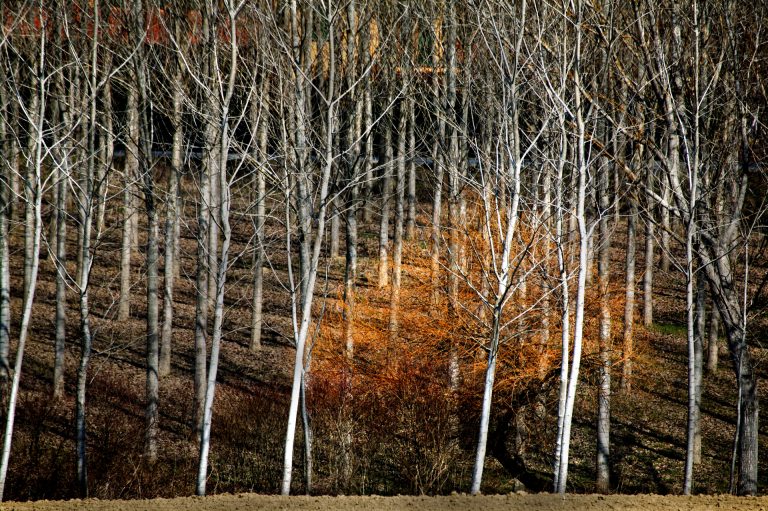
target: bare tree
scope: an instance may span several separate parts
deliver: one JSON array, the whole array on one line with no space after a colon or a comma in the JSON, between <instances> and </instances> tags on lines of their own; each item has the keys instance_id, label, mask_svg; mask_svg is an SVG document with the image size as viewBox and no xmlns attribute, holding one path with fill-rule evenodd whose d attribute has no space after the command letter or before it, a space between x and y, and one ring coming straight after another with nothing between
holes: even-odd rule
<instances>
[{"instance_id":1,"label":"bare tree","mask_svg":"<svg viewBox=\"0 0 768 511\"><path fill-rule=\"evenodd\" d=\"M8 404L2 450L0 454L0 501L3 498L12 444L16 409L26 342L28 335L39 267L39 256L42 228L41 211L42 207L43 169L43 161L47 151L44 145L43 129L44 115L46 107L49 73L47 66L47 37L43 28L32 40L31 72L38 78L32 82L31 96L29 108L25 108L30 124L31 135L29 139L34 140L34 146L28 155L27 167L31 170L26 174L25 197L28 204L27 211L31 211L31 225L27 225L27 231L31 233L31 250L25 251L25 276L24 297L15 362ZM16 93L21 94L17 88Z\"/></svg>"}]
</instances>

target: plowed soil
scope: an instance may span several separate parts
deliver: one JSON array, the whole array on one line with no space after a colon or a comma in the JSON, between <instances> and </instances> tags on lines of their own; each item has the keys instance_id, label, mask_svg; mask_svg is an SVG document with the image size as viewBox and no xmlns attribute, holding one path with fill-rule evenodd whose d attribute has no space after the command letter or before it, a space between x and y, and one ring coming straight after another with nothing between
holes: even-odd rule
<instances>
[{"instance_id":1,"label":"plowed soil","mask_svg":"<svg viewBox=\"0 0 768 511\"><path fill-rule=\"evenodd\" d=\"M22 511L66 511L70 510L107 511L204 511L286 510L339 511L357 509L365 509L389 511L476 510L480 511L551 510L668 510L672 511L691 510L768 510L768 497L751 498L722 495L718 496L695 496L691 497L647 495L569 495L564 497L551 494L516 494L496 496L481 496L455 495L438 497L414 496L380 497L283 497L252 494L233 495L219 495L210 497L120 501L79 500L63 501L44 501L20 503L5 503L0 509Z\"/></svg>"}]
</instances>

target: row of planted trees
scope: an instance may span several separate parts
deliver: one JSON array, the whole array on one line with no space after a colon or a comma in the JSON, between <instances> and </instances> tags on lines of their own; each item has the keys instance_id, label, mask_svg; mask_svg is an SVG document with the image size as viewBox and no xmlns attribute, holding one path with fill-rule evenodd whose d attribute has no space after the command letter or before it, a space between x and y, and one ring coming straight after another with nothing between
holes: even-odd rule
<instances>
[{"instance_id":1,"label":"row of planted trees","mask_svg":"<svg viewBox=\"0 0 768 511\"><path fill-rule=\"evenodd\" d=\"M250 254L252 274L251 349L258 358L263 324L264 281L277 257L286 257L282 286L290 299L290 338L295 349L281 491L291 492L297 422L303 421L306 485L311 482L312 413L322 414L311 393L335 392L344 406L339 437L342 472L353 470L348 452L356 434L354 406L371 406L371 373L405 378L413 360L434 361L431 371L442 372L450 425L462 399L480 402L471 493L480 491L494 408L494 388L509 394L536 381L558 396L553 475L555 491L566 492L572 423L584 342L594 342L599 353L596 489L609 491L611 375L620 360L622 389L631 393L636 274L642 274L643 324L652 324L654 270L677 271L686 278L690 369L689 437L684 490L691 492L696 457L706 300L714 303L713 323L722 322L739 390L733 472L739 493L756 494L758 396L747 328L748 256L762 220L765 74L762 7L742 2L457 2L396 3L376 0L263 2L17 2L4 5L0 92L3 188L0 221L0 350L4 377L11 381L0 480L0 497L9 465L17 397L41 251L50 254L56 265L56 327L53 395L63 397L66 321L79 317L76 427L78 481L83 495L88 493L86 428L88 376L92 342L89 296L92 261L102 239L121 231L120 293L115 317L126 320L136 288L131 269L139 228L145 229L146 357L146 458L158 456L159 386L171 370L180 232L187 224L196 241L194 284L194 433L199 446L198 495L206 492L214 397L225 322L227 279L232 261ZM24 305L20 319L10 318L10 233L24 227ZM329 294L327 264L344 260L338 314L325 314L315 297ZM389 294L385 317L375 320L357 300L362 279ZM232 216L253 221L247 251L232 253ZM420 334L412 318L419 306L452 319ZM625 272L611 265L612 237L626 223ZM599 328L591 332L584 317L588 298L599 304ZM478 352L483 360L480 387L463 382L464 367L478 368ZM625 296L623 318L611 317L617 281ZM11 319L18 324L15 365L10 368ZM379 235L375 249L361 243L360 229ZM637 241L644 230L644 267L636 265ZM67 252L68 228L76 232L76 253ZM78 295L78 311L66 310L69 293ZM120 225L108 225L113 208L122 211ZM429 263L404 267L404 254ZM319 372L310 378L313 352ZM342 397L365 394L358 404ZM546 377L558 372L555 386Z\"/></svg>"}]
</instances>

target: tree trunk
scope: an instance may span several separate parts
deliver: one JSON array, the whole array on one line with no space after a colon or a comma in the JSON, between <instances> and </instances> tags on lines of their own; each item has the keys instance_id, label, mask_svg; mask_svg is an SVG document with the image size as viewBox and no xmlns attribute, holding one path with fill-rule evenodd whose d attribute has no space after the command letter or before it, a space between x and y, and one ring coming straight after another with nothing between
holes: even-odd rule
<instances>
[{"instance_id":1,"label":"tree trunk","mask_svg":"<svg viewBox=\"0 0 768 511\"><path fill-rule=\"evenodd\" d=\"M8 229L13 198L11 186L13 170L11 164L13 156L6 151L5 155L8 160L0 169L0 380L3 386L2 395L6 395L5 387L10 377L10 300L10 270L9 229ZM7 75L0 69L0 109L0 149L7 151L11 146L9 133Z\"/></svg>"},{"instance_id":2,"label":"tree trunk","mask_svg":"<svg viewBox=\"0 0 768 511\"><path fill-rule=\"evenodd\" d=\"M174 128L171 161L171 168L168 175L166 198L166 206L164 270L163 317L160 346L159 361L159 377L169 376L171 370L173 323L174 285L178 268L177 253L179 239L178 221L179 223L180 177L182 173L184 132L182 123L183 93L179 84L173 89L173 106L172 123ZM181 72L177 71L177 84L181 82Z\"/></svg>"},{"instance_id":3,"label":"tree trunk","mask_svg":"<svg viewBox=\"0 0 768 511\"><path fill-rule=\"evenodd\" d=\"M10 267L9 232L8 227L10 208L10 200L8 192L9 182L4 178L0 184L3 188L0 192L0 198L2 202L0 209L0 377L4 387L11 375L9 355L10 355L10 329L11 325L10 304ZM5 395L5 387L2 394Z\"/></svg>"},{"instance_id":4,"label":"tree trunk","mask_svg":"<svg viewBox=\"0 0 768 511\"><path fill-rule=\"evenodd\" d=\"M105 222L106 202L108 194L108 185L107 181L111 172L114 158L114 127L112 103L112 91L111 78L105 76L105 81L103 90L101 103L102 107L102 122L103 128L100 132L101 153L101 161L98 167L97 182L96 188L97 192L96 219L96 239L100 239L105 227ZM111 57L107 54L104 66L108 71L111 64Z\"/></svg>"},{"instance_id":5,"label":"tree trunk","mask_svg":"<svg viewBox=\"0 0 768 511\"><path fill-rule=\"evenodd\" d=\"M144 452L150 462L154 462L157 457L158 410L159 392L159 338L158 334L159 314L158 291L158 243L159 231L153 177L151 171L151 167L146 160L149 156L142 151L142 170L144 182L144 191L147 220L147 253L146 257L147 275L146 358L146 424ZM149 142L143 141L144 145L148 146Z\"/></svg>"},{"instance_id":6,"label":"tree trunk","mask_svg":"<svg viewBox=\"0 0 768 511\"><path fill-rule=\"evenodd\" d=\"M416 204L417 200L416 193L416 166L415 162L416 150L415 123L416 122L415 109L415 103L412 99L408 101L409 108L408 141L407 162L408 176L407 201L407 214L405 234L405 239L409 240L413 240L415 236L416 222Z\"/></svg>"},{"instance_id":7,"label":"tree trunk","mask_svg":"<svg viewBox=\"0 0 768 511\"><path fill-rule=\"evenodd\" d=\"M196 292L195 307L195 339L194 346L195 358L194 371L193 430L199 442L201 438L203 423L203 410L205 399L206 386L205 379L206 372L208 301L208 245L207 238L209 234L208 224L209 218L209 207L210 191L207 165L201 165L199 177L199 201L197 239Z\"/></svg>"},{"instance_id":8,"label":"tree trunk","mask_svg":"<svg viewBox=\"0 0 768 511\"><path fill-rule=\"evenodd\" d=\"M261 104L252 103L249 105L251 118L251 123L255 130L256 136L253 142L258 166L254 171L254 186L256 194L255 243L253 261L253 280L254 288L252 302L252 308L250 350L254 352L260 350L263 322L263 268L265 261L266 242L264 229L266 214L266 168L262 167L267 165L268 119L267 95L269 94L269 84L266 76L262 76L261 88L260 92Z\"/></svg>"},{"instance_id":9,"label":"tree trunk","mask_svg":"<svg viewBox=\"0 0 768 511\"><path fill-rule=\"evenodd\" d=\"M623 334L623 361L620 388L627 393L631 390L634 349L634 328L635 294L636 244L637 204L634 199L630 198L630 211L627 217L627 239L625 265L626 266L625 289L624 325Z\"/></svg>"},{"instance_id":10,"label":"tree trunk","mask_svg":"<svg viewBox=\"0 0 768 511\"><path fill-rule=\"evenodd\" d=\"M600 214L599 222L600 236L598 251L598 286L600 297L600 323L599 346L600 355L597 424L597 430L596 491L600 493L607 493L610 488L610 418L612 347L611 320L609 288L610 268L610 231L608 210L609 206L609 177L606 171L612 167L606 164L600 176L599 190ZM633 232L627 236L634 242Z\"/></svg>"},{"instance_id":11,"label":"tree trunk","mask_svg":"<svg viewBox=\"0 0 768 511\"><path fill-rule=\"evenodd\" d=\"M393 159L392 136L392 128L391 121L385 119L384 124L384 146L385 156L383 164L384 179L383 180L382 195L381 216L379 234L379 254L378 277L378 287L383 288L387 286L389 282L389 262L388 257L389 235L390 197L392 193L392 171ZM393 101L388 101L389 105Z\"/></svg>"},{"instance_id":12,"label":"tree trunk","mask_svg":"<svg viewBox=\"0 0 768 511\"><path fill-rule=\"evenodd\" d=\"M341 213L334 200L331 207L332 214L331 215L331 223L329 237L329 257L332 259L338 258L339 254L340 240L340 217Z\"/></svg>"},{"instance_id":13,"label":"tree trunk","mask_svg":"<svg viewBox=\"0 0 768 511\"><path fill-rule=\"evenodd\" d=\"M133 248L133 225L135 212L134 181L138 173L138 148L139 126L138 93L133 87L129 89L127 103L127 131L125 145L123 208L123 223L120 274L120 292L118 306L118 321L126 321L130 315L131 287L131 259Z\"/></svg>"},{"instance_id":14,"label":"tree trunk","mask_svg":"<svg viewBox=\"0 0 768 511\"><path fill-rule=\"evenodd\" d=\"M478 441L470 491L472 495L476 495L480 493L489 428L490 417L490 413L495 376L499 339L499 334L501 317L500 304L494 305L491 334L491 340L485 376L483 396L481 408L480 425L478 436Z\"/></svg>"},{"instance_id":15,"label":"tree trunk","mask_svg":"<svg viewBox=\"0 0 768 511\"><path fill-rule=\"evenodd\" d=\"M704 275L698 274L696 279L697 283L695 307L694 328L694 362L693 366L694 372L694 394L696 414L696 418L693 430L693 465L701 463L702 444L701 427L701 412L702 390L703 374L704 342L704 337L706 329L706 305L707 299L706 286L707 286Z\"/></svg>"},{"instance_id":16,"label":"tree trunk","mask_svg":"<svg viewBox=\"0 0 768 511\"><path fill-rule=\"evenodd\" d=\"M668 273L670 265L670 240L671 224L669 206L661 206L661 239L660 252L661 254L660 269L663 273ZM666 179L662 179L663 204L670 204L672 196L669 185Z\"/></svg>"},{"instance_id":17,"label":"tree trunk","mask_svg":"<svg viewBox=\"0 0 768 511\"><path fill-rule=\"evenodd\" d=\"M362 99L355 87L356 74L350 71L346 75L346 87L353 95L354 100L350 102L350 115L355 116L347 125L345 145L346 154L345 167L347 186L345 212L345 224L346 228L345 245L344 300L344 331L345 353L348 360L352 360L354 353L354 321L358 255L358 202L360 186L358 182L360 143L364 122L366 132L370 131L372 119L368 116L370 85L370 75L367 69L370 59L370 52L364 51L361 63L364 75L360 78L366 83ZM347 3L347 25L350 35L358 31L356 4L354 0ZM349 482L351 474L351 464L349 458L351 439L351 433L343 436L346 445L344 451L343 470L345 483ZM354 62L356 48L356 38L348 36L347 62ZM367 136L364 152L363 176L370 171L369 144L371 137ZM370 33L363 27L360 48L368 48L370 41ZM352 428L348 426L350 433Z\"/></svg>"},{"instance_id":18,"label":"tree trunk","mask_svg":"<svg viewBox=\"0 0 768 511\"><path fill-rule=\"evenodd\" d=\"M561 452L559 460L559 468L557 493L563 494L566 492L572 419L580 368L584 321L584 309L588 268L588 254L589 234L585 209L587 170L586 151L586 132L583 109L579 63L581 52L581 22L583 18L583 5L579 3L576 37L575 60L576 64L573 70L577 132L576 143L577 183L576 194L576 224L578 229L579 247L577 251L579 259L573 340L573 351L572 364L569 373L563 420Z\"/></svg>"},{"instance_id":19,"label":"tree trunk","mask_svg":"<svg viewBox=\"0 0 768 511\"><path fill-rule=\"evenodd\" d=\"M219 151L216 173L210 181L216 183L218 213L217 218L220 223L222 240L220 256L216 261L214 319L212 330L210 362L208 369L203 410L203 425L200 438L200 451L196 489L196 495L201 496L206 494L206 486L213 407L222 336L225 287L229 261L229 253L231 241L230 213L231 205L231 196L227 170L227 162L230 145L229 109L235 86L235 80L238 67L237 15L240 10L227 3L229 33L230 67L224 95L217 111L219 115L218 124L219 125L217 146ZM218 55L213 54L211 58L218 59ZM214 20L214 13L209 13Z\"/></svg>"},{"instance_id":20,"label":"tree trunk","mask_svg":"<svg viewBox=\"0 0 768 511\"><path fill-rule=\"evenodd\" d=\"M404 228L404 203L406 183L406 141L407 137L406 126L409 106L405 104L411 101L406 99L400 102L398 126L397 146L398 150L396 167L395 220L394 227L392 281L390 300L389 332L390 342L396 341L398 336L402 267L402 259Z\"/></svg>"},{"instance_id":21,"label":"tree trunk","mask_svg":"<svg viewBox=\"0 0 768 511\"><path fill-rule=\"evenodd\" d=\"M24 297L17 349L6 417L6 424L0 456L0 501L2 501L4 493L13 437L16 406L20 384L25 346L29 330L39 267L39 252L42 227L41 211L42 207L43 123L45 108L45 87L37 80L33 93L37 100L33 104L37 108L32 117L37 123L31 126L31 130L36 133L34 153L30 155L31 171L28 175L27 190L27 199L32 206L32 223L26 227L31 230L32 236L31 248L28 253L31 259L25 262L25 277L29 280L24 290ZM37 63L41 76L45 65L45 37L41 37L39 58Z\"/></svg>"},{"instance_id":22,"label":"tree trunk","mask_svg":"<svg viewBox=\"0 0 768 511\"><path fill-rule=\"evenodd\" d=\"M29 132L25 154L26 162L24 180L25 212L24 235L24 283L23 292L26 297L31 282L32 264L34 257L35 244L34 219L35 214L34 207L34 195L42 192L35 189L35 176L37 139L42 136L42 131L38 131L38 124L43 120L37 118L43 116L39 109L40 98L37 94L33 94L29 101L28 112ZM32 90L37 89L38 77L32 77Z\"/></svg>"},{"instance_id":23,"label":"tree trunk","mask_svg":"<svg viewBox=\"0 0 768 511\"><path fill-rule=\"evenodd\" d=\"M650 328L653 323L653 280L655 263L654 258L654 245L655 227L653 218L650 218L645 221L645 257L643 283L643 324L645 328ZM653 204L648 204L648 215L652 215Z\"/></svg>"},{"instance_id":24,"label":"tree trunk","mask_svg":"<svg viewBox=\"0 0 768 511\"><path fill-rule=\"evenodd\" d=\"M67 205L69 185L69 144L62 139L63 148L60 154L59 163L60 169L58 182L53 185L58 188L56 210L56 244L55 249L56 277L55 345L53 380L53 399L62 399L64 394L65 352L67 303L66 291L68 287L66 265L67 213ZM68 111L63 111L64 134L69 132L70 120L70 115Z\"/></svg>"},{"instance_id":25,"label":"tree trunk","mask_svg":"<svg viewBox=\"0 0 768 511\"><path fill-rule=\"evenodd\" d=\"M709 316L709 321L707 351L706 371L711 374L716 373L718 369L719 357L719 339L720 321L714 304L712 304Z\"/></svg>"}]
</instances>

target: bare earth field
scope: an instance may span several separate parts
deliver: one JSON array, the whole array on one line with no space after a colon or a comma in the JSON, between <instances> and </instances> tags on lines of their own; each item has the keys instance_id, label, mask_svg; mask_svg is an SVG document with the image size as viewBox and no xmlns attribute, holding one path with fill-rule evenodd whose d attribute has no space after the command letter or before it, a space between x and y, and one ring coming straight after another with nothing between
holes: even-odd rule
<instances>
[{"instance_id":1,"label":"bare earth field","mask_svg":"<svg viewBox=\"0 0 768 511\"><path fill-rule=\"evenodd\" d=\"M355 509L365 509L389 511L475 510L490 511L539 510L543 511L556 510L694 510L699 511L719 509L736 510L768 510L768 497L735 497L727 495L711 496L609 495L568 495L564 497L552 494L516 494L492 496L481 496L457 495L433 497L421 496L371 497L284 497L253 494L237 494L206 497L122 501L118 500L108 501L93 500L47 501L1 504L0 509L11 511L62 511L75 510L98 511L204 511L286 510L339 511Z\"/></svg>"}]
</instances>

